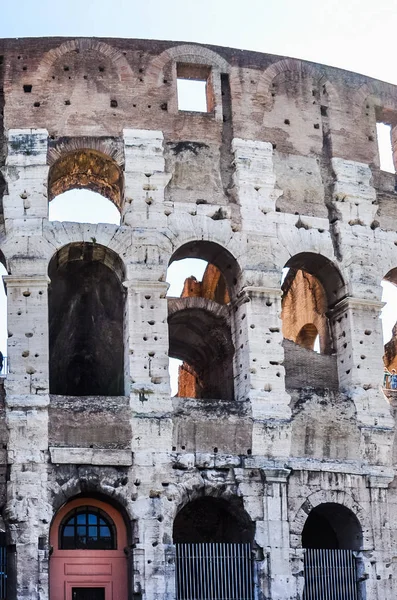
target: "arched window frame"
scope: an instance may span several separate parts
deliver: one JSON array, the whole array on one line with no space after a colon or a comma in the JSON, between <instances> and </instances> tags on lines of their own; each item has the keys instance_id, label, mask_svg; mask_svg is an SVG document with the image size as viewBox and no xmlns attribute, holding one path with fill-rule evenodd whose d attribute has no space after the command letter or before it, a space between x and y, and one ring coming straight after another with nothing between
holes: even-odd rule
<instances>
[{"instance_id":1,"label":"arched window frame","mask_svg":"<svg viewBox=\"0 0 397 600\"><path fill-rule=\"evenodd\" d=\"M99 508L89 505L84 505L73 508L62 520L59 529L59 548L63 550L113 550L117 549L117 530L115 524L108 514ZM100 528L105 527L110 531L110 544L97 547L90 547L88 544L84 546L80 546L77 541L79 527L84 527L86 532L85 536L88 540L89 528L95 527L98 533L98 539L100 542ZM74 544L70 547L65 547L65 527L73 527L74 531ZM85 523L78 523L77 517L80 515L85 515ZM90 524L89 519L90 514L96 516L96 523ZM71 519L74 519L74 523L70 524Z\"/></svg>"}]
</instances>

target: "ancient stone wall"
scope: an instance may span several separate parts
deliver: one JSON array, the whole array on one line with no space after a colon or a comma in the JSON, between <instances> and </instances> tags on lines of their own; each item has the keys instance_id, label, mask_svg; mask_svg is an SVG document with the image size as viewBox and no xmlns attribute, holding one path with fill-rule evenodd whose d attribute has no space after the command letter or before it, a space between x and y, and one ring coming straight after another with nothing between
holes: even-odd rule
<instances>
[{"instance_id":1,"label":"ancient stone wall","mask_svg":"<svg viewBox=\"0 0 397 600\"><path fill-rule=\"evenodd\" d=\"M357 558L360 598L392 600L395 596L397 542L396 441L392 392L382 392L381 280L397 265L395 178L380 171L376 135L376 121L391 123L396 144L397 91L394 86L330 67L282 57L193 44L142 40L50 38L0 41L0 259L6 266L9 370L0 389L0 500L9 560L8 597L23 600L60 600L50 576L60 551L54 519L66 502L82 500L107 503L125 523L127 546L121 550L129 566L123 591L125 599L160 600L176 598L175 543L181 539L179 524L194 512L190 504L199 500L198 520L189 523L192 539L250 541L253 553L255 600L301 600L305 582L303 533L309 516L332 505L330 524L340 513L356 518L361 534L349 543ZM120 211L120 225L49 221L48 205L59 192L84 187L104 194ZM283 338L281 275L284 268L300 274L289 290L290 325L317 308L327 340L322 355ZM212 274L200 290L181 298L167 298L167 266L182 258L202 258L221 273L227 289L217 295ZM169 356L180 358L197 370L207 386L201 398L171 397L168 372ZM206 81L207 112L184 111L178 108L177 78ZM65 594L68 600L82 575L65 569Z\"/></svg>"}]
</instances>

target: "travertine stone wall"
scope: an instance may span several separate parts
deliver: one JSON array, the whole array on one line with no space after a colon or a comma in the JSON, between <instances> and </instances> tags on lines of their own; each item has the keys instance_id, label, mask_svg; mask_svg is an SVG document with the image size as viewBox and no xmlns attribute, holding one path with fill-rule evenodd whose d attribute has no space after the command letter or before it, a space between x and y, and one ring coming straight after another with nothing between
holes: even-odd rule
<instances>
[{"instance_id":1,"label":"travertine stone wall","mask_svg":"<svg viewBox=\"0 0 397 600\"><path fill-rule=\"evenodd\" d=\"M0 41L0 259L6 266L9 372L0 381L0 501L10 560L9 597L21 600L54 600L48 585L51 569L50 526L62 504L75 497L99 497L119 508L128 530L126 599L172 600L176 597L173 528L176 515L188 502L206 496L239 503L254 525L255 600L301 600L304 586L302 532L310 510L322 504L339 503L356 515L364 536L358 556L361 599L395 600L397 563L395 398L382 392L381 280L397 266L395 177L380 171L376 137L376 119L391 123L396 147L397 91L394 86L337 69L293 59L225 48L146 40L48 38ZM54 255L62 260L82 242L110 250L121 262L126 299L123 317L124 396L73 397L49 394L48 309L49 264ZM229 288L221 303L201 297L179 299L172 312L192 310L205 311L210 324L221 314L228 334L228 368L217 376L220 386L228 381L234 393L225 398L171 398L168 371L171 319L166 280L169 262L187 257L202 258L221 271ZM303 272L322 289L321 320L328 337L320 355L283 339L281 274L285 267ZM120 225L49 222L48 205L56 191L70 185L100 190L120 208ZM208 112L179 111L176 82L179 64L185 74L208 73ZM313 297L300 287L288 309L311 313ZM203 320L192 320L190 326L204 343ZM180 343L186 333L182 326L175 337Z\"/></svg>"}]
</instances>

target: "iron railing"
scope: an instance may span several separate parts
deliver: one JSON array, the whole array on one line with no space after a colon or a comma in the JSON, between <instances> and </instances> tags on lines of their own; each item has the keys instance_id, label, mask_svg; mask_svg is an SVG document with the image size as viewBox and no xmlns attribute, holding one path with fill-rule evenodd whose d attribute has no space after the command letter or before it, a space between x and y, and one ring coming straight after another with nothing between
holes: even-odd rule
<instances>
[{"instance_id":1,"label":"iron railing","mask_svg":"<svg viewBox=\"0 0 397 600\"><path fill-rule=\"evenodd\" d=\"M313 549L307 549L305 553L304 562L304 568L305 584L303 596L304 600L357 600L358 585L357 578L356 560L353 551L347 550Z\"/></svg>"},{"instance_id":2,"label":"iron railing","mask_svg":"<svg viewBox=\"0 0 397 600\"><path fill-rule=\"evenodd\" d=\"M182 543L176 545L176 582L177 600L253 600L253 570L251 544L215 543Z\"/></svg>"},{"instance_id":3,"label":"iron railing","mask_svg":"<svg viewBox=\"0 0 397 600\"><path fill-rule=\"evenodd\" d=\"M0 532L0 600L6 600L7 596L7 558L6 541L6 537L4 532Z\"/></svg>"}]
</instances>

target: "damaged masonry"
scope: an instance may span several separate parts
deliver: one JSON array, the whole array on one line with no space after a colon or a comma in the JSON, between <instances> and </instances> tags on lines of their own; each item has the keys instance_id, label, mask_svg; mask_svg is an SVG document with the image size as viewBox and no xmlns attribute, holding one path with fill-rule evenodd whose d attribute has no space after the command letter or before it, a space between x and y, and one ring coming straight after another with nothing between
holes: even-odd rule
<instances>
[{"instance_id":1,"label":"damaged masonry","mask_svg":"<svg viewBox=\"0 0 397 600\"><path fill-rule=\"evenodd\" d=\"M397 587L396 390L382 389L383 367L395 365L397 342L394 338L384 353L380 318L383 278L397 283L397 226L395 175L380 170L376 133L377 122L391 125L393 144L397 139L397 88L364 76L298 60L225 48L162 41L50 38L0 41L0 258L6 270L8 346L0 383L0 597L12 600L315 600L395 600ZM49 221L48 203L65 191L84 188L98 192L119 210L120 225ZM202 280L187 278L181 297L167 297L167 267L188 257L208 263ZM178 80L202 82L204 111L185 111L178 105ZM171 397L168 359L180 359L178 393Z\"/></svg>"}]
</instances>

